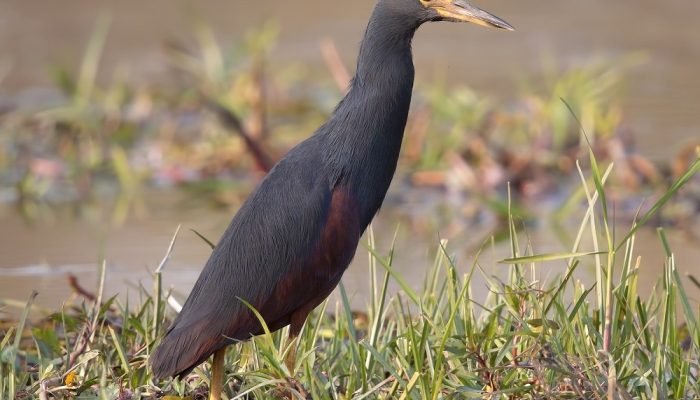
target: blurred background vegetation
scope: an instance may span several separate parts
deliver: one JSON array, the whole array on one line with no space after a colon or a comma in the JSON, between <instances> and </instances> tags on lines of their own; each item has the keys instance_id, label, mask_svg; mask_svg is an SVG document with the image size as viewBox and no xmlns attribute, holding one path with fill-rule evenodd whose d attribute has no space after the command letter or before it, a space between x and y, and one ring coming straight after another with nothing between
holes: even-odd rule
<instances>
[{"instance_id":1,"label":"blurred background vegetation","mask_svg":"<svg viewBox=\"0 0 700 400\"><path fill-rule=\"evenodd\" d=\"M0 270L4 285L16 287L10 277L55 276L56 271L77 271L104 255L115 262L114 268L127 276L155 258L163 246L151 246L151 239L166 241L174 226L182 222L216 240L237 207L277 158L320 126L346 89L372 0L341 4L314 1L302 8L269 0L249 4L217 1L197 4L165 2L96 4L74 1L59 6L7 0L0 7L0 192ZM559 3L536 9L501 0L481 4L512 22L519 29L512 34L462 26L427 26L418 33L414 47L418 77L398 175L378 225L388 234L401 222L408 235L436 247L435 234L463 241L467 256L488 236L506 232L506 192L510 183L516 213L528 226L550 230L543 242L559 239L568 218L586 208L575 167L579 161L585 170L589 143L601 163L615 162L608 199L618 220L630 223L639 212L644 212L697 157L698 132L697 105L689 85L700 62L698 42L683 23L696 5L673 9L648 1L604 5L604 14L594 4ZM698 247L697 215L700 208L700 184L696 177L653 221L673 229L690 248L687 260ZM185 248L180 259L190 275L175 284L185 290L206 256L206 248ZM635 17L646 30L619 29L620 22ZM673 18L652 12L647 7L663 7ZM149 224L146 232L129 228Z\"/></svg>"}]
</instances>

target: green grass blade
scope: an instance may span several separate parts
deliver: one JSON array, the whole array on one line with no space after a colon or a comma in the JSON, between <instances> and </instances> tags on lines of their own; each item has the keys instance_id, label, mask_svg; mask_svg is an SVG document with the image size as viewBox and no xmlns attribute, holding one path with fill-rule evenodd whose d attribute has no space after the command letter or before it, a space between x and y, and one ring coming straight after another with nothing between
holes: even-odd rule
<instances>
[{"instance_id":1,"label":"green grass blade","mask_svg":"<svg viewBox=\"0 0 700 400\"><path fill-rule=\"evenodd\" d=\"M700 156L688 168L654 204L632 227L619 243L615 250L620 249L630 237L636 233L638 229L646 224L659 210L665 204L678 193L678 191L690 181L700 170Z\"/></svg>"},{"instance_id":2,"label":"green grass blade","mask_svg":"<svg viewBox=\"0 0 700 400\"><path fill-rule=\"evenodd\" d=\"M22 337L32 305L38 295L38 292L33 291L30 296L22 313L15 333L14 342L10 354L8 358L10 363L10 373L8 385L9 393L8 398L13 399L15 398L17 388L15 380L17 375L16 365L17 361L17 356L20 349L20 345Z\"/></svg>"},{"instance_id":3,"label":"green grass blade","mask_svg":"<svg viewBox=\"0 0 700 400\"><path fill-rule=\"evenodd\" d=\"M595 255L606 254L606 252L578 252L576 253L549 253L527 256L515 257L503 259L497 262L504 264L514 264L537 263L552 261L556 261L564 259L571 259L585 257Z\"/></svg>"}]
</instances>

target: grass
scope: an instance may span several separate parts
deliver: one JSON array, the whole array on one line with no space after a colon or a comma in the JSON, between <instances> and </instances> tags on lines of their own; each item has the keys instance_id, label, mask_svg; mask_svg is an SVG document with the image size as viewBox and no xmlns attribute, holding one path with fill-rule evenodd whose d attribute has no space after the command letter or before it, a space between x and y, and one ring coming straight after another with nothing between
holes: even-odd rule
<instances>
[{"instance_id":1,"label":"grass","mask_svg":"<svg viewBox=\"0 0 700 400\"><path fill-rule=\"evenodd\" d=\"M309 318L299 338L295 370L289 372L281 360L290 349L285 330L230 347L226 357L226 393L229 398L260 399L275 397L327 399L389 399L526 398L647 399L700 397L699 365L700 333L696 303L689 299L663 229L657 230L667 258L656 290L644 298L638 293L638 269L648 267L636 254L635 235L660 208L700 171L699 158L624 235L617 234L605 194L613 165L602 168L592 156L589 177L579 168L586 211L568 251L556 254L537 254L528 241L523 223L510 213L507 232L512 256L493 266L482 265L479 260L457 260L450 255L450 244L443 240L421 288L409 285L392 263L393 249L385 253L375 247L371 229L365 245L370 259L368 274L370 293L365 310L353 311L341 283L339 303L324 302ZM172 295L161 288L161 275L167 273L167 265L177 234L155 273L153 288L139 288L140 304L123 303L117 298L102 299L103 268L94 301L71 305L39 321L28 320L33 295L18 323L3 327L0 342L0 398L89 398L130 399L166 395L178 398L201 398L206 395L210 372L207 362L182 381L152 382L147 366L148 356L174 313ZM544 282L537 271L542 263L560 263L563 274ZM488 295L481 299L473 297L473 279L478 273L487 281ZM584 285L577 277L579 268L592 265L597 273L594 285ZM505 279L493 277L492 269L508 269ZM387 291L391 279L401 288L395 295ZM486 242L481 250L486 251L492 242ZM583 249L584 237L591 246Z\"/></svg>"}]
</instances>

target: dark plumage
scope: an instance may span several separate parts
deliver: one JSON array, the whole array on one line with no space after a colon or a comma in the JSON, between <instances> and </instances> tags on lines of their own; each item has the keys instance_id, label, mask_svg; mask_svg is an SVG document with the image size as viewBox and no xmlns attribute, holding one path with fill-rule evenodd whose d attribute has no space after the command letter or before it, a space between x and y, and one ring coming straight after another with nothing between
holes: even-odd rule
<instances>
[{"instance_id":1,"label":"dark plumage","mask_svg":"<svg viewBox=\"0 0 700 400\"><path fill-rule=\"evenodd\" d=\"M379 0L370 19L360 51L356 73L349 91L329 119L315 134L292 149L270 172L237 213L210 257L182 310L151 357L151 364L156 379L186 374L212 354L235 340L243 340L262 333L261 325L240 298L245 300L258 309L272 331L291 324L291 335L297 334L309 312L324 300L336 286L353 257L360 237L382 204L396 167L410 103L414 76L411 49L411 41L415 31L423 22L439 20L467 21L510 29L508 24L459 0Z\"/></svg>"}]
</instances>

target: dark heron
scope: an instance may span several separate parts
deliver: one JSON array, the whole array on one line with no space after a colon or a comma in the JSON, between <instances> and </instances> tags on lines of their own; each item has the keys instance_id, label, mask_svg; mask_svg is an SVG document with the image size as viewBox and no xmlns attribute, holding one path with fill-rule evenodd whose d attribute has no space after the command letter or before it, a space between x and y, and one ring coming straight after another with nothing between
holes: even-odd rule
<instances>
[{"instance_id":1,"label":"dark heron","mask_svg":"<svg viewBox=\"0 0 700 400\"><path fill-rule=\"evenodd\" d=\"M411 98L414 76L411 48L412 37L421 24L431 21L471 22L480 25L513 30L508 23L462 0L379 0L375 7L360 48L356 72L349 91L329 119L315 134L292 149L269 173L236 214L206 264L182 310L170 327L150 360L155 379L171 376L184 376L214 353L210 398L219 399L222 384L224 351L228 345L264 333L261 325L250 309L249 304L260 312L271 332L290 325L289 335L292 343L300 331L308 314L332 292L354 256L360 237L382 204L396 168ZM286 365L293 371L294 355L291 351Z\"/></svg>"}]
</instances>

